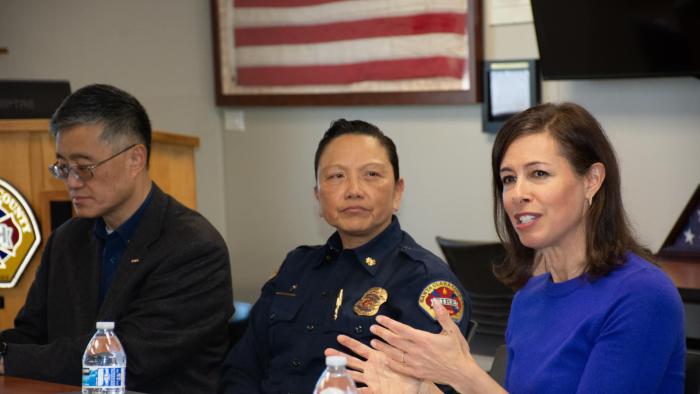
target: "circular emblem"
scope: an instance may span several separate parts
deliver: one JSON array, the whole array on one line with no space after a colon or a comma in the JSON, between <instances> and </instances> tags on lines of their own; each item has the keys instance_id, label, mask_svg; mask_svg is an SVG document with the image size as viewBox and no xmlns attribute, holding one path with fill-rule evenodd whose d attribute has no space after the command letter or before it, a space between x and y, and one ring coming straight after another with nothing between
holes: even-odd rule
<instances>
[{"instance_id":1,"label":"circular emblem","mask_svg":"<svg viewBox=\"0 0 700 394\"><path fill-rule=\"evenodd\" d=\"M461 292L455 285L447 281L435 281L426 286L421 293L418 302L422 310L435 320L435 313L432 308L432 302L434 298L441 303L446 309L454 321L460 322L462 318L464 310L464 304Z\"/></svg>"},{"instance_id":2,"label":"circular emblem","mask_svg":"<svg viewBox=\"0 0 700 394\"><path fill-rule=\"evenodd\" d=\"M5 181L0 178L0 288L9 288L14 287L32 258L41 241L39 229L33 212L21 194L13 187Z\"/></svg>"}]
</instances>

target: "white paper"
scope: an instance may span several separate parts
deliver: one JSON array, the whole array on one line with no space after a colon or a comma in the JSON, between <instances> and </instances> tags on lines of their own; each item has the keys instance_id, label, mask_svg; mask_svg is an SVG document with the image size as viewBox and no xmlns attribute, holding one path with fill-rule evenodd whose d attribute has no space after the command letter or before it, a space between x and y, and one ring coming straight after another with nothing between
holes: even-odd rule
<instances>
[{"instance_id":1,"label":"white paper","mask_svg":"<svg viewBox=\"0 0 700 394\"><path fill-rule=\"evenodd\" d=\"M533 19L530 2L529 0L491 0L490 25L499 25L523 23L529 23L533 22Z\"/></svg>"},{"instance_id":2,"label":"white paper","mask_svg":"<svg viewBox=\"0 0 700 394\"><path fill-rule=\"evenodd\" d=\"M520 70L493 70L490 72L491 116L507 115L517 113L526 109L530 106L530 72L525 68Z\"/></svg>"}]
</instances>

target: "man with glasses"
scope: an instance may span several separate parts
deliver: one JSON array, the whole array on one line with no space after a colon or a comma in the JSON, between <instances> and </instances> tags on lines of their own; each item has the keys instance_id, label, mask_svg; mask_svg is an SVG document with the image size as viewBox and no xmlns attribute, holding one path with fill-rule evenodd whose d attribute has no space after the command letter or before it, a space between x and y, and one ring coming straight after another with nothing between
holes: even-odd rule
<instances>
[{"instance_id":1,"label":"man with glasses","mask_svg":"<svg viewBox=\"0 0 700 394\"><path fill-rule=\"evenodd\" d=\"M108 85L90 85L76 91L63 102L51 119L51 130L56 140L56 162L48 168L51 174L65 183L77 216L56 229L46 243L41 263L24 305L16 317L15 327L0 333L0 372L10 375L77 385L81 383L81 357L99 321L114 321L116 333L124 346L127 357L127 389L153 393L212 393L218 378L220 364L228 347L227 324L233 309L229 259L225 243L213 226L199 214L181 205L152 182L148 171L151 137L150 123L144 108L128 93Z\"/></svg>"}]
</instances>

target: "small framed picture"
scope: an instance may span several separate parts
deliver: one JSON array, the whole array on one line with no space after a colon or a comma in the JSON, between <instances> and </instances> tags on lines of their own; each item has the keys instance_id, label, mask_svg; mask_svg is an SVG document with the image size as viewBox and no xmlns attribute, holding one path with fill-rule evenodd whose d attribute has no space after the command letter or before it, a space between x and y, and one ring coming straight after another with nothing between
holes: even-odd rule
<instances>
[{"instance_id":1,"label":"small framed picture","mask_svg":"<svg viewBox=\"0 0 700 394\"><path fill-rule=\"evenodd\" d=\"M532 59L528 60L484 61L484 69L482 117L483 132L496 133L511 116L539 103L540 99L540 79L537 60Z\"/></svg>"}]
</instances>

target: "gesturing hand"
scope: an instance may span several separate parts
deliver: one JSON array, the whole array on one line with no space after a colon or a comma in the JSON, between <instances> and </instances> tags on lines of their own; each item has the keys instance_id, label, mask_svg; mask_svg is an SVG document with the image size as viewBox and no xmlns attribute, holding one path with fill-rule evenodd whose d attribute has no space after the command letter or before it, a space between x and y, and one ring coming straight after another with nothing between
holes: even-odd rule
<instances>
[{"instance_id":1,"label":"gesturing hand","mask_svg":"<svg viewBox=\"0 0 700 394\"><path fill-rule=\"evenodd\" d=\"M393 362L388 363L389 367L400 374L434 382L440 384L448 384L454 387L460 385L456 383L463 380L469 368L479 368L470 354L468 345L458 326L454 323L449 314L440 303L433 301L433 307L438 321L442 328L442 333L434 334L413 328L385 316L377 316L378 325L373 325L370 329L374 334L383 339L386 343L375 339L371 341L371 346Z\"/></svg>"},{"instance_id":2,"label":"gesturing hand","mask_svg":"<svg viewBox=\"0 0 700 394\"><path fill-rule=\"evenodd\" d=\"M336 355L341 355L346 357L348 361L349 373L355 382L364 383L367 387L359 388L358 391L363 394L392 394L419 393L421 385L421 381L417 379L400 374L387 367L387 363L394 362L389 360L386 355L369 347L358 341L343 335L338 335L338 342L365 360L364 361L358 358L331 348L325 350L324 354L327 356Z\"/></svg>"}]
</instances>

